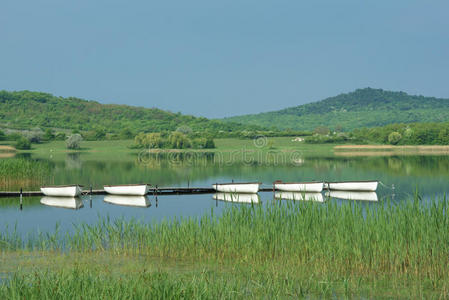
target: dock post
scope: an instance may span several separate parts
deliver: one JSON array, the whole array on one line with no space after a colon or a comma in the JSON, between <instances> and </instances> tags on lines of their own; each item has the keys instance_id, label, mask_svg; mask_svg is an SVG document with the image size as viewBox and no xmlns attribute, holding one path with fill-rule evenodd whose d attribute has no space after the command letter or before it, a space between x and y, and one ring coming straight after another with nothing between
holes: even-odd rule
<instances>
[{"instance_id":1,"label":"dock post","mask_svg":"<svg viewBox=\"0 0 449 300\"><path fill-rule=\"evenodd\" d=\"M90 198L89 196L90 202L90 208L92 208L92 184L90 187Z\"/></svg>"},{"instance_id":2,"label":"dock post","mask_svg":"<svg viewBox=\"0 0 449 300\"><path fill-rule=\"evenodd\" d=\"M24 209L23 208L23 200L22 193L22 191L23 193L22 188L20 188L20 210Z\"/></svg>"}]
</instances>

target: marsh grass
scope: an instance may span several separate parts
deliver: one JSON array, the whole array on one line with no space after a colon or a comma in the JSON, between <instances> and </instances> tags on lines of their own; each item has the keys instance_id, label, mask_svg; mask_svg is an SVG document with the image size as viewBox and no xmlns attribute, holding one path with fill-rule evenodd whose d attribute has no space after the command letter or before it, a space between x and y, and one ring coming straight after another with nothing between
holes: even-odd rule
<instances>
[{"instance_id":1,"label":"marsh grass","mask_svg":"<svg viewBox=\"0 0 449 300\"><path fill-rule=\"evenodd\" d=\"M394 297L406 295L416 297L447 297L449 289L448 267L449 263L449 222L447 217L448 201L444 198L423 203L417 195L414 199L396 204L383 203L374 208L354 203L337 204L333 201L322 204L307 202L288 202L281 205L277 202L265 206L231 206L221 216L215 216L213 212L200 218L183 218L148 224L132 221L102 219L95 225L79 224L73 234L60 234L57 229L53 234L43 234L35 238L22 239L19 235L5 231L0 236L0 247L5 253L17 251L62 253L69 256L73 253L82 253L87 256L96 257L107 255L119 257L143 257L153 261L187 260L198 268L212 263L222 267L202 277L199 268L185 273L152 269L149 276L141 269L114 277L90 269L91 264L85 264L79 269L71 267L66 270L52 271L30 275L18 275L2 286L1 291L7 295L17 294L23 299L37 292L34 285L39 281L42 290L61 289L67 293L75 292L95 281L96 275L107 276L93 298L101 298L108 292L125 297L131 292L135 282L139 283L137 295L155 290L158 296L166 295L156 287L163 284L171 297L182 297L178 292L185 291L185 297L203 298L259 296L298 297L310 294L315 295L373 296ZM51 285L57 279L57 287ZM79 276L76 282L72 276Z\"/></svg>"},{"instance_id":2,"label":"marsh grass","mask_svg":"<svg viewBox=\"0 0 449 300\"><path fill-rule=\"evenodd\" d=\"M48 162L36 160L20 158L12 158L10 159L0 159L0 186L2 189L35 187L49 179L52 173L52 165Z\"/></svg>"}]
</instances>

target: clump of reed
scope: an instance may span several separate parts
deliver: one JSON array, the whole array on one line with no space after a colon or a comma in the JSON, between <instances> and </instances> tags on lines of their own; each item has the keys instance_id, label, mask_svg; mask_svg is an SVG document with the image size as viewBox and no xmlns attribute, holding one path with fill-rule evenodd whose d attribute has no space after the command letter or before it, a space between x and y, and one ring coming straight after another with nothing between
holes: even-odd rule
<instances>
[{"instance_id":1,"label":"clump of reed","mask_svg":"<svg viewBox=\"0 0 449 300\"><path fill-rule=\"evenodd\" d=\"M213 212L200 218L180 218L149 224L133 221L101 219L96 225L83 224L76 226L75 233L63 235L57 233L26 239L12 233L0 232L0 250L47 250L80 253L147 256L166 259L186 259L199 262L212 261L224 264L247 265L251 270L261 266L270 266L282 273L284 268L290 270L299 270L296 274L317 278L330 278L334 280L356 278L375 282L393 280L399 286L406 280L407 284L416 284L421 288L449 290L449 274L447 270L449 263L449 223L447 214L449 203L445 198L423 202L417 196L413 199L393 204L388 202L382 203L373 208L356 203L338 204L332 201L324 204L296 201L281 205L277 202L263 206L234 206L227 209L218 217Z\"/></svg>"},{"instance_id":2,"label":"clump of reed","mask_svg":"<svg viewBox=\"0 0 449 300\"><path fill-rule=\"evenodd\" d=\"M10 159L0 159L0 185L3 189L35 187L44 182L51 176L52 171L52 167L50 163L42 161L22 158L14 158Z\"/></svg>"}]
</instances>

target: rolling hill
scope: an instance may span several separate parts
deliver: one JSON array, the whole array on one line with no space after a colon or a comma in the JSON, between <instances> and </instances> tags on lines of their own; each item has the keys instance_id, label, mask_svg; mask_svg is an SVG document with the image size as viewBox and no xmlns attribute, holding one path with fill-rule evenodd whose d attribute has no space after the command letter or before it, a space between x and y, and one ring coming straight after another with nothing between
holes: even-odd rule
<instances>
[{"instance_id":1,"label":"rolling hill","mask_svg":"<svg viewBox=\"0 0 449 300\"><path fill-rule=\"evenodd\" d=\"M444 99L420 96L415 96L402 92L385 91L381 89L363 88L350 93L342 94L316 102L297 106L277 111L232 117L223 119L224 121L269 127L275 127L280 129L311 130L319 126L324 126L335 129L340 128L345 131L363 127L375 127L395 123L430 122L442 122L449 121L449 99Z\"/></svg>"},{"instance_id":2,"label":"rolling hill","mask_svg":"<svg viewBox=\"0 0 449 300\"><path fill-rule=\"evenodd\" d=\"M157 132L162 131L172 131L181 126L188 126L194 131L226 132L242 130L242 128L260 128L256 126L242 126L241 124L229 123L170 112L154 108L147 108L124 105L104 104L72 97L64 98L45 93L28 91L0 91L0 128L28 129L36 127L45 128L56 128L86 131L100 129L108 132L115 133L127 128L134 132L145 131Z\"/></svg>"}]
</instances>

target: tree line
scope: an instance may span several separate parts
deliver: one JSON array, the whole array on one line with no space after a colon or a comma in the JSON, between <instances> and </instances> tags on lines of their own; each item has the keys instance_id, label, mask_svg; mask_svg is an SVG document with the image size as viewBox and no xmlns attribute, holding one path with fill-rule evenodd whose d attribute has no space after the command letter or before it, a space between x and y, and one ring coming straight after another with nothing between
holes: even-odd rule
<instances>
[{"instance_id":1,"label":"tree line","mask_svg":"<svg viewBox=\"0 0 449 300\"><path fill-rule=\"evenodd\" d=\"M355 129L350 132L341 132L337 130L331 130L326 127L321 126L316 128L313 135L306 137L305 142L314 144L333 143L347 143L370 144L410 145L449 145L449 122L431 122L427 123L406 123L392 124L379 127Z\"/></svg>"}]
</instances>

